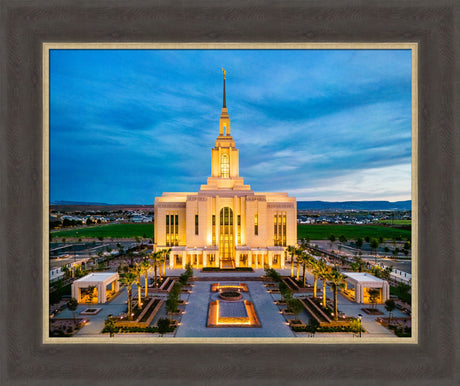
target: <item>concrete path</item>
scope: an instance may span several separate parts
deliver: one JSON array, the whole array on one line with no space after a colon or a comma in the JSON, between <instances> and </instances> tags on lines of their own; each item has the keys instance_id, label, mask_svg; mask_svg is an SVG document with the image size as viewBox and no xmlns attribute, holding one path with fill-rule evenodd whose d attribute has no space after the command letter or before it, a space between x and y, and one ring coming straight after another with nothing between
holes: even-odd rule
<instances>
[{"instance_id":1,"label":"concrete path","mask_svg":"<svg viewBox=\"0 0 460 386\"><path fill-rule=\"evenodd\" d=\"M294 335L280 313L271 296L267 291L262 282L246 282L249 292L244 294L244 297L254 303L255 309L261 325L259 328L210 328L206 327L209 301L214 299L215 293L210 293L210 287L213 282L207 281L195 282L186 307L186 311L182 317L181 323L176 333L176 337L293 337Z\"/></svg>"}]
</instances>

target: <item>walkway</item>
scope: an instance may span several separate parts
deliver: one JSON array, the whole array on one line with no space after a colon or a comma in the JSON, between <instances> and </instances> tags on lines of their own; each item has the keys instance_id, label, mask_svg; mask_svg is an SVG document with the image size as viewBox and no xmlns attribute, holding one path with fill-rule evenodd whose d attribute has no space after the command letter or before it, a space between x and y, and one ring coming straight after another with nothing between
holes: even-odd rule
<instances>
[{"instance_id":1,"label":"walkway","mask_svg":"<svg viewBox=\"0 0 460 386\"><path fill-rule=\"evenodd\" d=\"M255 309L261 324L260 328L206 328L209 301L213 294L209 291L212 281L198 281L194 283L192 292L189 297L186 311L182 317L181 323L176 333L176 337L293 337L294 335L280 313L271 296L267 291L262 282L248 281L246 282L249 292L244 294L246 298L254 303ZM242 272L237 272L239 278Z\"/></svg>"}]
</instances>

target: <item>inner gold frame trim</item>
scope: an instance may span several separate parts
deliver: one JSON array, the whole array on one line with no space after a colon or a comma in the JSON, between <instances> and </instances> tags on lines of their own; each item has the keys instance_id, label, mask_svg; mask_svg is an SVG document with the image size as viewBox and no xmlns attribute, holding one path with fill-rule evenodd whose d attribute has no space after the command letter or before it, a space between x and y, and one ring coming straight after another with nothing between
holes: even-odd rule
<instances>
[{"instance_id":1,"label":"inner gold frame trim","mask_svg":"<svg viewBox=\"0 0 460 386\"><path fill-rule=\"evenodd\" d=\"M185 344L322 344L417 344L419 339L418 270L418 59L418 42L393 42L371 43L362 42L342 43L325 42L321 43L256 43L171 43L167 42L163 43L128 43L46 42L42 44L43 108L43 199L42 203L43 213L43 242L42 246L43 288L42 298L43 310L43 330L42 343L47 344L93 344L97 343L120 344ZM412 336L408 338L391 337L387 338L367 338L363 341L355 338L304 338L300 337L290 338L198 338L138 337L117 335L113 338L107 337L82 338L74 337L49 337L49 201L49 55L50 51L60 49L95 49L120 49L129 50L141 49L148 50L225 49L270 50L329 50L336 49L349 50L353 49L380 50L411 50L411 63L412 67L411 84L412 95L411 99L412 115L412 161L411 184L412 215Z\"/></svg>"}]
</instances>

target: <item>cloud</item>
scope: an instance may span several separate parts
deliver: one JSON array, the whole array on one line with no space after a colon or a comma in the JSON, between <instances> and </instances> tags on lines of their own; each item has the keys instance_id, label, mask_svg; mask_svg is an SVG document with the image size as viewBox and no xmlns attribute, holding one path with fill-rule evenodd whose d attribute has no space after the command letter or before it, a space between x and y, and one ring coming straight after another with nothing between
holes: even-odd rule
<instances>
[{"instance_id":1,"label":"cloud","mask_svg":"<svg viewBox=\"0 0 460 386\"><path fill-rule=\"evenodd\" d=\"M292 193L323 195L324 200L335 197L342 188L343 194L357 199L380 195L410 198L410 191L403 187L410 175L399 172L379 183L380 191L375 191L376 182L360 184L357 190L350 189L366 179L365 170L388 170L410 164L411 150L410 51L360 50L131 50L54 50L51 57L50 96L50 187L52 200L69 199L93 201L152 203L155 196L165 191L197 191L210 173L210 150L217 135L222 98L221 66L227 68L227 104L232 122L232 133L240 152L240 174L258 190L269 191L279 186ZM327 188L327 181L335 181L337 188ZM346 178L355 182L347 185Z\"/></svg>"}]
</instances>

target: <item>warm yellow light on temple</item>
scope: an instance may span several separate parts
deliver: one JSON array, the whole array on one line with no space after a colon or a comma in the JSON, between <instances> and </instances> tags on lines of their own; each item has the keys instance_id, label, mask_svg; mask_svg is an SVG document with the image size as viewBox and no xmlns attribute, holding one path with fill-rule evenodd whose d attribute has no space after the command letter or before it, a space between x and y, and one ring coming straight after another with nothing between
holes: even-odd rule
<instances>
[{"instance_id":1,"label":"warm yellow light on temple","mask_svg":"<svg viewBox=\"0 0 460 386\"><path fill-rule=\"evenodd\" d=\"M297 244L296 199L285 193L272 192L266 193L254 192L239 174L239 151L231 134L231 122L226 102L226 72L223 68L223 98L216 139L211 151L211 175L198 192L165 193L160 197L155 197L154 214L154 251L171 248L169 263L169 269L183 269L189 262L197 269L207 267L226 268L245 267L262 268L266 266L281 270L285 265L285 247ZM273 223L275 214L278 216L275 228ZM272 184L278 190L277 182L273 179ZM258 152L254 147L250 152Z\"/></svg>"}]
</instances>

